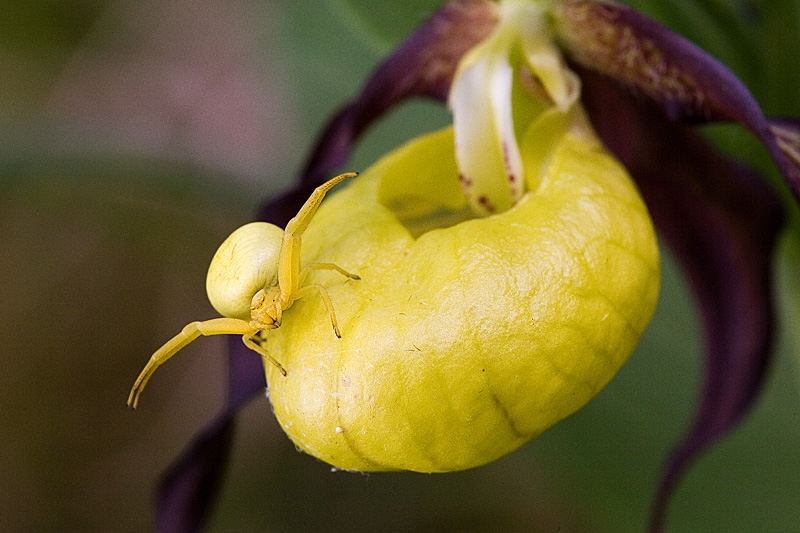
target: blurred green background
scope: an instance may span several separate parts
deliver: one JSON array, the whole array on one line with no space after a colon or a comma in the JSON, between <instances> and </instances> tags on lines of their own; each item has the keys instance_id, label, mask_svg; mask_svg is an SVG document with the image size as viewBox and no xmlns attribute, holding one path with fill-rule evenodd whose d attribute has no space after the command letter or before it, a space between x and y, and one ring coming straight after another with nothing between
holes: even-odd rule
<instances>
[{"instance_id":1,"label":"blurred green background","mask_svg":"<svg viewBox=\"0 0 800 533\"><path fill-rule=\"evenodd\" d=\"M202 338L158 373L137 413L124 408L129 387L152 351L189 321L215 315L204 295L205 269L218 243L237 226L250 219L258 202L288 186L329 113L354 94L376 62L435 7L436 1L165 1L41 0L0 3L0 241L2 384L0 388L0 531L143 531L152 527L152 491L157 477L223 401L226 376L223 338ZM629 363L591 404L519 450L487 467L446 475L333 473L325 464L298 452L277 426L265 397L251 403L241 415L229 472L210 527L215 531L354 530L464 530L642 532L663 459L687 427L696 404L701 364L700 333L693 305L671 257L665 252L663 292L655 318ZM793 223L776 257L780 328L775 360L764 391L744 425L695 463L678 490L669 517L670 531L800 531L800 453L798 299L797 267L800 259L795 209ZM747 83L768 114L800 116L800 5L798 1L638 0L631 4L687 36L728 64ZM444 106L418 102L403 106L369 131L347 168L361 170L397 143L450 121ZM779 178L763 150L743 128L726 126L707 130L722 147L755 165L779 188Z\"/></svg>"}]
</instances>

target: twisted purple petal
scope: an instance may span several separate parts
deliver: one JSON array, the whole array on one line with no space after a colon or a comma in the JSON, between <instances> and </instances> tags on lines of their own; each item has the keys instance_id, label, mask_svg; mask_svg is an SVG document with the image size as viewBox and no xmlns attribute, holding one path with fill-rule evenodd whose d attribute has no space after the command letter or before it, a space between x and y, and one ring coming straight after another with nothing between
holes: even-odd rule
<instances>
[{"instance_id":1,"label":"twisted purple petal","mask_svg":"<svg viewBox=\"0 0 800 533\"><path fill-rule=\"evenodd\" d=\"M604 74L636 92L645 94L659 105L670 119L698 123L724 120L739 122L751 130L765 145L796 198L800 200L800 155L787 150L769 121L764 116L758 104L741 81L721 63L686 39L628 7L608 1L570 0L555 7L555 25L558 39L571 61L591 70Z\"/></svg>"},{"instance_id":2,"label":"twisted purple petal","mask_svg":"<svg viewBox=\"0 0 800 533\"><path fill-rule=\"evenodd\" d=\"M682 472L697 454L736 425L752 404L763 383L764 372L769 363L773 329L773 309L771 279L771 258L777 236L783 224L782 209L772 190L752 171L722 156L690 129L669 121L655 106L645 101L635 103L611 78L583 71L584 104L600 136L636 179L658 228L676 253L692 286L705 328L705 366L701 400L691 428L666 465L653 509L651 531L662 531L669 498Z\"/></svg>"},{"instance_id":3,"label":"twisted purple petal","mask_svg":"<svg viewBox=\"0 0 800 533\"><path fill-rule=\"evenodd\" d=\"M266 384L261 359L245 348L239 337L230 337L229 342L229 382L227 402L223 409L201 432L197 434L174 463L165 472L157 489L156 504L156 530L160 533L175 533L201 531L219 492L229 457L235 423L234 417L240 408L256 394L265 390Z\"/></svg>"}]
</instances>

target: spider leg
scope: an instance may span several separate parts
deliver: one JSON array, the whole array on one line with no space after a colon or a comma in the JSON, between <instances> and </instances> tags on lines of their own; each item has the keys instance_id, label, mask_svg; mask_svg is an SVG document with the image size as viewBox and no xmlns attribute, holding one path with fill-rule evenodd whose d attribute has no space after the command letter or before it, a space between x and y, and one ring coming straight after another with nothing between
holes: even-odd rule
<instances>
[{"instance_id":1,"label":"spider leg","mask_svg":"<svg viewBox=\"0 0 800 533\"><path fill-rule=\"evenodd\" d=\"M332 263L312 263L305 266L300 273L299 278L299 285L302 285L307 275L313 270L334 270L351 279L358 280L362 279L358 275L350 273L337 265Z\"/></svg>"},{"instance_id":2,"label":"spider leg","mask_svg":"<svg viewBox=\"0 0 800 533\"><path fill-rule=\"evenodd\" d=\"M130 407L135 409L138 404L140 394L158 367L164 363L179 351L200 336L231 334L250 335L257 332L250 323L242 320L230 318L217 318L201 322L193 322L185 326L181 331L152 354L151 358L141 372L132 388L127 402Z\"/></svg>"},{"instance_id":3,"label":"spider leg","mask_svg":"<svg viewBox=\"0 0 800 533\"><path fill-rule=\"evenodd\" d=\"M324 198L325 194L333 187L346 179L355 177L358 173L350 172L335 177L316 188L295 217L290 220L286 226L278 262L278 283L281 295L281 306L284 310L289 307L300 287L300 259L301 237Z\"/></svg>"},{"instance_id":4,"label":"spider leg","mask_svg":"<svg viewBox=\"0 0 800 533\"><path fill-rule=\"evenodd\" d=\"M265 362L267 361L277 367L277 368L284 377L288 374L282 365L268 353L266 349L259 343L265 339L266 335L263 334L256 338L252 335L243 335L242 339L245 346L259 354Z\"/></svg>"},{"instance_id":5,"label":"spider leg","mask_svg":"<svg viewBox=\"0 0 800 533\"><path fill-rule=\"evenodd\" d=\"M341 334L338 325L333 305L328 293L326 289L322 285L316 284L310 284L303 287L297 292L296 299L298 299L304 296L309 292L313 290L319 291L319 293L328 311L335 334L337 338L341 338Z\"/></svg>"}]
</instances>

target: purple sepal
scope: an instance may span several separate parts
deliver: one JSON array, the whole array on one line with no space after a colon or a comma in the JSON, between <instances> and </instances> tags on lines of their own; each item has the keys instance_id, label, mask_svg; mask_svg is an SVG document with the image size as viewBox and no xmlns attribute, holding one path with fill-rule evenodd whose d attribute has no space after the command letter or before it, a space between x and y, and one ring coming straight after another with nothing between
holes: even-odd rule
<instances>
[{"instance_id":1,"label":"purple sepal","mask_svg":"<svg viewBox=\"0 0 800 533\"><path fill-rule=\"evenodd\" d=\"M487 36L496 24L496 4L486 0L456 0L444 4L421 26L402 43L372 74L356 99L341 109L327 125L320 136L301 174L301 182L317 185L329 177L332 172L347 160L353 143L364 129L391 107L409 97L424 96L446 100L457 64L464 53Z\"/></svg>"},{"instance_id":2,"label":"purple sepal","mask_svg":"<svg viewBox=\"0 0 800 533\"><path fill-rule=\"evenodd\" d=\"M800 160L786 153L756 101L741 81L725 66L688 40L627 6L606 1L572 0L556 6L556 29L559 42L572 62L615 79L619 83L656 101L670 119L698 123L717 121L736 121L750 129L765 145L796 198L800 201Z\"/></svg>"},{"instance_id":3,"label":"purple sepal","mask_svg":"<svg viewBox=\"0 0 800 533\"><path fill-rule=\"evenodd\" d=\"M586 71L580 73L584 84L583 102L599 135L634 177L652 214L656 226L675 252L688 278L702 316L705 332L704 380L700 404L691 427L665 467L653 510L651 531L662 531L669 498L682 472L697 454L736 425L752 404L762 385L765 370L770 360L773 328L773 304L771 281L771 259L777 236L783 224L783 210L773 191L752 171L722 156L688 127L671 122L648 100L636 102L609 77Z\"/></svg>"},{"instance_id":4,"label":"purple sepal","mask_svg":"<svg viewBox=\"0 0 800 533\"><path fill-rule=\"evenodd\" d=\"M266 384L261 358L245 348L239 337L229 337L229 389L225 407L202 431L195 436L179 457L164 474L157 489L156 504L156 530L160 533L194 532L202 530L218 495L230 452L236 412L257 394L265 390Z\"/></svg>"},{"instance_id":5,"label":"purple sepal","mask_svg":"<svg viewBox=\"0 0 800 533\"><path fill-rule=\"evenodd\" d=\"M197 436L192 441L178 459L164 474L157 489L156 508L156 530L160 533L177 533L201 531L218 496L222 478L227 465L235 422L234 417L226 411L225 416L219 416Z\"/></svg>"}]
</instances>

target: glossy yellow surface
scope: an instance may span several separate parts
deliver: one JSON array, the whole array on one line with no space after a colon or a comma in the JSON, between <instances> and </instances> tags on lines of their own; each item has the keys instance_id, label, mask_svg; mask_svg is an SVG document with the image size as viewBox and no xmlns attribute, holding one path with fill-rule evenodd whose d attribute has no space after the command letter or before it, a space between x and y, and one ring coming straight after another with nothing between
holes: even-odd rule
<instances>
[{"instance_id":1,"label":"glossy yellow surface","mask_svg":"<svg viewBox=\"0 0 800 533\"><path fill-rule=\"evenodd\" d=\"M272 365L265 365L271 401L280 424L299 448L339 468L364 471L405 469L426 473L459 470L487 463L511 451L584 405L610 380L631 353L654 310L659 284L658 253L649 215L628 175L597 141L576 112L570 119L559 113L543 115L520 140L529 192L509 211L484 218L472 218L459 191L451 129L420 138L392 152L322 205L304 235L301 264L329 261L361 276L361 281L346 280L332 272L311 272L308 283L323 283L335 305L343 338L331 335L328 311L319 298L303 298L284 313L282 327L271 332L264 346L288 371L285 377Z\"/></svg>"}]
</instances>

